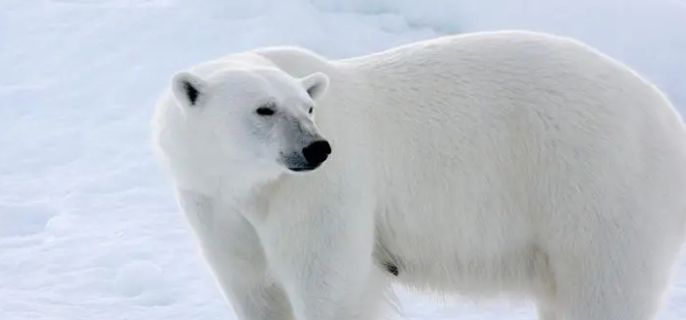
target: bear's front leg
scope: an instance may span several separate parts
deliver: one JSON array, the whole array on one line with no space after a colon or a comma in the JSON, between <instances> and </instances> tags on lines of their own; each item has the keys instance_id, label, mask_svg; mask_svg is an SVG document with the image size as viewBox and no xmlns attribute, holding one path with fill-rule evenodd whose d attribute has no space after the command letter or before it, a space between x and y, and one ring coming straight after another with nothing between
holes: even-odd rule
<instances>
[{"instance_id":1,"label":"bear's front leg","mask_svg":"<svg viewBox=\"0 0 686 320\"><path fill-rule=\"evenodd\" d=\"M287 320L294 319L290 304L284 291L270 273L261 244L253 226L238 212L232 211L215 199L192 192L179 190L178 193L181 206L198 239L202 254L216 278L219 286L240 320Z\"/></svg>"},{"instance_id":2,"label":"bear's front leg","mask_svg":"<svg viewBox=\"0 0 686 320\"><path fill-rule=\"evenodd\" d=\"M258 230L262 238L270 265L288 295L296 320L332 320L367 319L375 316L383 299L383 293L388 283L377 267L373 265L372 256L374 240L374 215L372 210L357 205L346 208L323 207L307 212L290 213L286 212L274 214L266 225Z\"/></svg>"}]
</instances>

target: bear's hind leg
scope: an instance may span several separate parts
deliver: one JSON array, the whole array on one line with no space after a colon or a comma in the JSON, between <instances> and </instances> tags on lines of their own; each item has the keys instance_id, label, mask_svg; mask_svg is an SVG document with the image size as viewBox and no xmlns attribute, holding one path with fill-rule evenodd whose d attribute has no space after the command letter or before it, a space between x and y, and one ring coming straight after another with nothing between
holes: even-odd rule
<instances>
[{"instance_id":1,"label":"bear's hind leg","mask_svg":"<svg viewBox=\"0 0 686 320\"><path fill-rule=\"evenodd\" d=\"M664 261L650 253L644 254L618 249L616 250L601 250L587 256L580 256L568 255L567 259L555 260L554 269L556 285L555 310L558 319L571 320L653 320L659 308L662 295L669 283L669 269L663 265ZM557 258L562 258L566 252L560 252Z\"/></svg>"}]
</instances>

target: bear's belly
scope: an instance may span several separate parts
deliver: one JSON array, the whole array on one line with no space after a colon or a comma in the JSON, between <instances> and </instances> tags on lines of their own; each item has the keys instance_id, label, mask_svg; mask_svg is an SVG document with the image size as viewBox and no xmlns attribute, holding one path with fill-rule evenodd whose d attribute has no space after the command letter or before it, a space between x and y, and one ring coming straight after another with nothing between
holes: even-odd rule
<instances>
[{"instance_id":1,"label":"bear's belly","mask_svg":"<svg viewBox=\"0 0 686 320\"><path fill-rule=\"evenodd\" d=\"M505 292L531 292L539 290L548 283L549 271L547 256L534 241L530 225L521 220L505 216L494 214L492 219L486 219L446 221L451 215L438 215L434 212L415 219L406 216L401 219L383 222L377 225L377 247L375 251L377 262L400 283L413 287L444 291L446 293L486 295ZM499 221L498 225L490 225L484 220Z\"/></svg>"}]
</instances>

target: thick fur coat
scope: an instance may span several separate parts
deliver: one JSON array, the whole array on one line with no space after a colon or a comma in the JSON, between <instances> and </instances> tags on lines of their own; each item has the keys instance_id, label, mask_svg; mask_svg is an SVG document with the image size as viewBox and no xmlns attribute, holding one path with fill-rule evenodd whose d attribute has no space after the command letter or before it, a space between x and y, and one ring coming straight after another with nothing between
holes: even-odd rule
<instances>
[{"instance_id":1,"label":"thick fur coat","mask_svg":"<svg viewBox=\"0 0 686 320\"><path fill-rule=\"evenodd\" d=\"M202 253L241 320L295 319L302 320L377 319L391 283L396 282L427 291L486 298L502 293L535 300L542 320L650 320L658 313L686 232L686 132L681 118L661 91L624 65L574 40L524 31L500 31L451 36L414 43L367 56L331 61L303 49L283 47L254 50L205 63L177 74L158 104L153 125L155 149L173 177L181 207L196 234ZM306 172L294 171L299 151L314 139L327 139L331 153L321 165Z\"/></svg>"}]
</instances>

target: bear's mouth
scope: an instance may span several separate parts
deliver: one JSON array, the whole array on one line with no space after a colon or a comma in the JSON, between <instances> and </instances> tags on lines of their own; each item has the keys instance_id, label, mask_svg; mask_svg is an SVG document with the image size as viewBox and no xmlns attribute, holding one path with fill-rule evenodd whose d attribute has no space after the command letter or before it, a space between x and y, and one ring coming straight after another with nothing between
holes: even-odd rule
<instances>
[{"instance_id":1,"label":"bear's mouth","mask_svg":"<svg viewBox=\"0 0 686 320\"><path fill-rule=\"evenodd\" d=\"M319 165L315 166L303 166L291 167L287 167L290 171L297 172L306 172L311 171L319 167Z\"/></svg>"}]
</instances>

